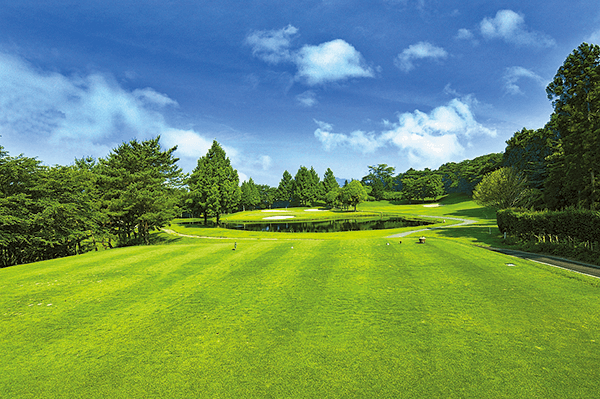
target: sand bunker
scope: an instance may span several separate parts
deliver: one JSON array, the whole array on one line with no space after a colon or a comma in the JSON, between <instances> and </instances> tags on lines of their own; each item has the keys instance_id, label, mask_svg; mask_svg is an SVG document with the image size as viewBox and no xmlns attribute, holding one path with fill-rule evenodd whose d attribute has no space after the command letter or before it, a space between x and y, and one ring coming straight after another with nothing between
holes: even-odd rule
<instances>
[{"instance_id":1,"label":"sand bunker","mask_svg":"<svg viewBox=\"0 0 600 399\"><path fill-rule=\"evenodd\" d=\"M441 204L435 203L433 204L427 204L422 206L425 207L432 208L442 206Z\"/></svg>"},{"instance_id":2,"label":"sand bunker","mask_svg":"<svg viewBox=\"0 0 600 399\"><path fill-rule=\"evenodd\" d=\"M283 219L295 218L294 217L294 216L269 216L271 217L266 217L262 219L268 220Z\"/></svg>"},{"instance_id":3,"label":"sand bunker","mask_svg":"<svg viewBox=\"0 0 600 399\"><path fill-rule=\"evenodd\" d=\"M260 211L263 212L291 212L287 210L283 210L273 209L274 210L268 209L270 210L265 209L265 210Z\"/></svg>"},{"instance_id":4,"label":"sand bunker","mask_svg":"<svg viewBox=\"0 0 600 399\"><path fill-rule=\"evenodd\" d=\"M325 210L319 209L306 209L303 211L312 212L318 212L323 211Z\"/></svg>"}]
</instances>

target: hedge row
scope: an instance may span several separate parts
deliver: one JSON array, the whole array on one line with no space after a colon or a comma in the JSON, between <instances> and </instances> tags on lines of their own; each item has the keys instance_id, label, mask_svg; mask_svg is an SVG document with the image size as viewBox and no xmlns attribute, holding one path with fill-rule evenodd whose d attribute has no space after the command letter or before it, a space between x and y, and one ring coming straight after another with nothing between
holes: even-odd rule
<instances>
[{"instance_id":1,"label":"hedge row","mask_svg":"<svg viewBox=\"0 0 600 399\"><path fill-rule=\"evenodd\" d=\"M497 213L497 223L501 232L517 236L523 238L528 238L541 235L552 236L563 239L569 238L581 241L600 242L600 212L580 209L570 209L562 211L531 211L513 208L511 209L499 210Z\"/></svg>"}]
</instances>

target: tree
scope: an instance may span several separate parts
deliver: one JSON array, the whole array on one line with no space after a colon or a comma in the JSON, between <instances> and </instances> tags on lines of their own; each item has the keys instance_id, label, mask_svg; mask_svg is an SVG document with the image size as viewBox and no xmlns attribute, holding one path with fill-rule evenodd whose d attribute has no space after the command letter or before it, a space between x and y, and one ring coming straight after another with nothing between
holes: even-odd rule
<instances>
[{"instance_id":1,"label":"tree","mask_svg":"<svg viewBox=\"0 0 600 399\"><path fill-rule=\"evenodd\" d=\"M534 130L524 128L520 131L516 132L510 139L506 141L507 145L503 157L503 166L510 167L514 167L518 172L523 173L527 180L530 188L535 189L542 190L544 186L544 182L548 175L548 171L546 158L554 153L558 136L547 125L545 128Z\"/></svg>"},{"instance_id":2,"label":"tree","mask_svg":"<svg viewBox=\"0 0 600 399\"><path fill-rule=\"evenodd\" d=\"M270 209L272 205L276 199L277 195L277 189L268 185L257 185L258 191L259 191L260 203L266 208Z\"/></svg>"},{"instance_id":3,"label":"tree","mask_svg":"<svg viewBox=\"0 0 600 399\"><path fill-rule=\"evenodd\" d=\"M286 169L283 174L282 178L277 189L277 199L289 203L292 201L294 182L292 175Z\"/></svg>"},{"instance_id":4,"label":"tree","mask_svg":"<svg viewBox=\"0 0 600 399\"><path fill-rule=\"evenodd\" d=\"M324 173L324 177L322 183L325 195L335 188L339 188L339 185L333 173L330 168L327 168L326 172Z\"/></svg>"},{"instance_id":5,"label":"tree","mask_svg":"<svg viewBox=\"0 0 600 399\"><path fill-rule=\"evenodd\" d=\"M592 44L583 43L569 55L546 90L549 99L553 101L554 112L552 121L552 125L559 135L564 155L563 185L567 191L578 193L573 199L572 205L584 206L594 209L600 201L600 192L597 181L600 171L600 46Z\"/></svg>"},{"instance_id":6,"label":"tree","mask_svg":"<svg viewBox=\"0 0 600 399\"><path fill-rule=\"evenodd\" d=\"M474 201L483 206L491 206L500 209L504 209L512 207L527 206L530 199L530 190L527 186L527 180L523 174L519 174L514 168L503 167L486 175L480 183L475 188L473 195Z\"/></svg>"},{"instance_id":7,"label":"tree","mask_svg":"<svg viewBox=\"0 0 600 399\"><path fill-rule=\"evenodd\" d=\"M442 177L445 193L459 193L472 195L474 187L482 180L483 176L501 167L503 159L503 153L493 153L474 158L471 160L465 160L458 163L451 162L440 166L436 172Z\"/></svg>"},{"instance_id":8,"label":"tree","mask_svg":"<svg viewBox=\"0 0 600 399\"><path fill-rule=\"evenodd\" d=\"M311 167L309 171L312 181L315 198L314 201L322 201L324 198L326 193L325 192L322 183L318 174L312 166Z\"/></svg>"},{"instance_id":9,"label":"tree","mask_svg":"<svg viewBox=\"0 0 600 399\"><path fill-rule=\"evenodd\" d=\"M383 191L394 191L394 175L395 168L387 165L388 164L379 164L376 166L368 166L369 170L369 174L361 179L364 184L373 188L371 194L377 200L383 199Z\"/></svg>"},{"instance_id":10,"label":"tree","mask_svg":"<svg viewBox=\"0 0 600 399\"><path fill-rule=\"evenodd\" d=\"M241 198L240 203L244 212L246 209L246 207L253 208L258 205L261 201L259 189L255 184L252 178L248 178L250 180L242 182L241 189Z\"/></svg>"},{"instance_id":11,"label":"tree","mask_svg":"<svg viewBox=\"0 0 600 399\"><path fill-rule=\"evenodd\" d=\"M103 210L107 216L110 229L118 236L122 243L127 242L133 237L149 245L149 232L164 225L174 218L177 213L176 206L176 198L172 195L174 190L182 184L183 175L180 168L176 164L178 160L173 154L177 147L163 151L159 143L160 137L142 142L135 140L123 144L110 152L106 159L101 159L98 168L98 179L99 189L102 194Z\"/></svg>"},{"instance_id":12,"label":"tree","mask_svg":"<svg viewBox=\"0 0 600 399\"><path fill-rule=\"evenodd\" d=\"M342 206L341 205L341 194L342 190L339 186L333 188L329 191L327 193L325 197L326 204L330 207L333 208Z\"/></svg>"},{"instance_id":13,"label":"tree","mask_svg":"<svg viewBox=\"0 0 600 399\"><path fill-rule=\"evenodd\" d=\"M359 180L353 180L341 190L340 199L342 204L350 206L353 206L355 213L359 203L366 201L368 196L365 188Z\"/></svg>"},{"instance_id":14,"label":"tree","mask_svg":"<svg viewBox=\"0 0 600 399\"><path fill-rule=\"evenodd\" d=\"M35 224L36 216L40 210L38 200L42 194L38 188L43 168L39 160L22 156L11 157L0 146L0 244L1 266L3 267L35 261L44 259L41 237L41 227Z\"/></svg>"},{"instance_id":15,"label":"tree","mask_svg":"<svg viewBox=\"0 0 600 399\"><path fill-rule=\"evenodd\" d=\"M205 224L209 215L216 217L216 223L219 223L221 214L228 212L236 208L240 202L241 192L237 170L234 170L225 152L215 139L212 145L205 156L199 159L197 166L192 173L188 182L190 192L188 203L192 209L200 211L204 214Z\"/></svg>"},{"instance_id":16,"label":"tree","mask_svg":"<svg viewBox=\"0 0 600 399\"><path fill-rule=\"evenodd\" d=\"M317 200L317 193L316 189L317 185L315 181L314 175L305 166L301 166L298 171L294 178L293 194L293 198L297 201L304 206L311 206L313 202Z\"/></svg>"}]
</instances>

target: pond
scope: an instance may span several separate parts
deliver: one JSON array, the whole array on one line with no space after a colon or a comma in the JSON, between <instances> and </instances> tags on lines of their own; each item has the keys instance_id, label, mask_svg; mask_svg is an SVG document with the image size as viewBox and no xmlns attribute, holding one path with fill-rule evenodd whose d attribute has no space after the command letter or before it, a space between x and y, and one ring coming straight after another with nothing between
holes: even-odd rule
<instances>
[{"instance_id":1,"label":"pond","mask_svg":"<svg viewBox=\"0 0 600 399\"><path fill-rule=\"evenodd\" d=\"M274 232L332 232L353 231L376 230L429 225L435 222L395 217L381 219L372 219L368 218L362 219L341 219L324 221L302 222L293 222L289 221L283 222L251 223L239 224L241 223L226 223L221 226L230 229L253 231Z\"/></svg>"}]
</instances>

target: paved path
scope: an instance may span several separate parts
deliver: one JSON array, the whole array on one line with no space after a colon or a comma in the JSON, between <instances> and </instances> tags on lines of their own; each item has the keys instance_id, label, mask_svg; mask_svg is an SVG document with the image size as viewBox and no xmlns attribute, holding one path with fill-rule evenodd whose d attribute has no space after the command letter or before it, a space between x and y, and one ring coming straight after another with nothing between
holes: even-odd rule
<instances>
[{"instance_id":1,"label":"paved path","mask_svg":"<svg viewBox=\"0 0 600 399\"><path fill-rule=\"evenodd\" d=\"M409 231L396 234L387 237L392 238L404 237L410 235L414 233L430 231L431 230L443 228L463 226L465 225L477 223L477 221L468 219L457 218L444 216L428 216L420 215L417 217L431 218L447 220L452 220L459 221L462 223L450 225L439 226Z\"/></svg>"},{"instance_id":2,"label":"paved path","mask_svg":"<svg viewBox=\"0 0 600 399\"><path fill-rule=\"evenodd\" d=\"M548 255L526 252L517 250L486 247L481 247L483 248L508 255L540 263L562 268L595 277L600 278L600 267L593 265L558 257Z\"/></svg>"},{"instance_id":3,"label":"paved path","mask_svg":"<svg viewBox=\"0 0 600 399\"><path fill-rule=\"evenodd\" d=\"M540 263L573 271L595 277L600 278L600 266L593 265L553 256L526 252L517 250L486 247L481 247L483 248L508 255ZM461 223L449 226L440 226L422 229L414 230L388 236L388 238L393 238L404 237L416 233L429 231L435 229L458 226L462 226L477 223L473 220L448 217L432 216L419 216L441 219L447 219L461 221Z\"/></svg>"}]
</instances>

